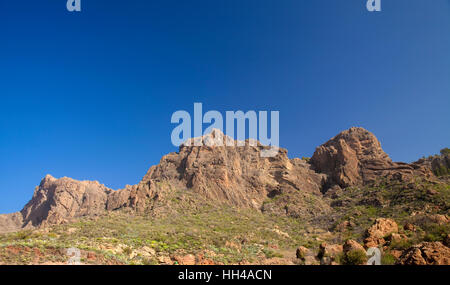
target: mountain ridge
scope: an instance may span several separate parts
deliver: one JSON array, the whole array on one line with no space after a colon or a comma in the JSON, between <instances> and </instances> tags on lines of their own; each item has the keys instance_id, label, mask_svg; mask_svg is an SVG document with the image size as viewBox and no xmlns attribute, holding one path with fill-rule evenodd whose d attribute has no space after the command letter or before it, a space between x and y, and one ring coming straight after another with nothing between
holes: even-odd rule
<instances>
[{"instance_id":1,"label":"mountain ridge","mask_svg":"<svg viewBox=\"0 0 450 285\"><path fill-rule=\"evenodd\" d=\"M373 183L380 177L391 180L407 181L418 175L431 180L435 179L432 164L425 160L410 164L406 163L393 162L383 150L377 138L367 130L353 127L340 133L317 148L309 162L297 158L289 159L286 149L280 148L276 157L263 158L259 155L261 151L269 148L257 143L251 145L247 139L242 146L217 146L217 139L226 141L231 139L217 130L200 138L194 138L179 147L179 151L170 153L161 158L160 163L151 167L138 184L128 185L123 189L113 190L96 181L80 181L65 177L57 179L47 174L35 190L32 198L21 211L15 213L0 215L0 232L9 232L23 229L47 226L64 223L83 216L97 216L109 211L128 209L140 213L155 215L170 213L172 196L176 192L180 192L180 196L174 198L182 200L183 191L193 193L197 196L217 203L239 208L253 208L265 212L281 215L311 219L331 213L332 209L324 196L328 190L356 186L361 186ZM200 139L206 143L202 146L193 146L195 141Z\"/></svg>"}]
</instances>

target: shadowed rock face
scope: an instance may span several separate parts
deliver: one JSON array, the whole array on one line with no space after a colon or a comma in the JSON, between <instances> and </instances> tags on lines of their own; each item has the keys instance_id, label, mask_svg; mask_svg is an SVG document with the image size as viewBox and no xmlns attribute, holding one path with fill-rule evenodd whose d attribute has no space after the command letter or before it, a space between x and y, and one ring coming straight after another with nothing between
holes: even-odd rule
<instances>
[{"instance_id":1,"label":"shadowed rock face","mask_svg":"<svg viewBox=\"0 0 450 285\"><path fill-rule=\"evenodd\" d=\"M36 188L33 196L29 203L19 212L6 215L0 215L0 231L5 232L14 231L21 228L32 228L37 226L41 226L59 224L69 221L70 219L89 215L90 216L101 214L105 210L106 206L107 196L112 190L97 182L89 181L79 181L66 177L59 179L54 178L50 175L47 175Z\"/></svg>"},{"instance_id":2,"label":"shadowed rock face","mask_svg":"<svg viewBox=\"0 0 450 285\"><path fill-rule=\"evenodd\" d=\"M303 196L315 196L320 200L322 183L327 179L323 176L314 172L308 164L298 159L290 160L285 149L280 149L277 156L270 158L263 158L260 154L265 147L259 144L251 147L248 140L244 146L239 147L210 145L200 146L192 146L182 145L178 153L170 153L162 158L159 165L151 167L141 182L137 185L112 193L108 200L108 209L111 210L123 207L131 207L140 211L153 207L156 200L161 200L171 191L175 189L189 191L205 199L238 207L248 207L261 209L264 201L282 194L286 196L297 194L296 200ZM301 211L297 208L285 209L284 205L279 204L263 209L269 211L274 211L297 216ZM201 138L206 141L219 137L224 143L231 139L215 129L211 134ZM330 208L325 204L318 203L314 207L317 214ZM280 203L287 204L288 201L281 199ZM193 141L201 139L197 138L191 141L190 145L194 145Z\"/></svg>"},{"instance_id":3,"label":"shadowed rock face","mask_svg":"<svg viewBox=\"0 0 450 285\"><path fill-rule=\"evenodd\" d=\"M97 215L103 212L106 206L107 196L112 190L95 181L79 181L66 177L59 179L54 179L51 175L47 175L36 189L32 199L21 211L24 223L23 226L31 225L36 226L43 224L59 224L67 221L75 217L79 217L89 215Z\"/></svg>"},{"instance_id":4,"label":"shadowed rock face","mask_svg":"<svg viewBox=\"0 0 450 285\"><path fill-rule=\"evenodd\" d=\"M18 230L18 229L22 228L23 222L23 218L20 212L15 213L0 215L0 233L13 232Z\"/></svg>"},{"instance_id":5,"label":"shadowed rock face","mask_svg":"<svg viewBox=\"0 0 450 285\"><path fill-rule=\"evenodd\" d=\"M381 177L385 177L389 179L407 180L415 175L433 176L429 169L418 164L397 163L392 161L389 157L383 150L379 141L372 133L362 128L354 127L350 129L342 132L324 144L317 148L311 160L314 169L318 172L327 174L330 178L330 185L337 184L342 187L361 185L372 182Z\"/></svg>"},{"instance_id":6,"label":"shadowed rock face","mask_svg":"<svg viewBox=\"0 0 450 285\"><path fill-rule=\"evenodd\" d=\"M361 128L352 128L341 133L316 149L310 164L300 159L289 159L286 150L281 148L275 157L261 157L261 151L269 148L257 143L251 145L248 139L239 147L225 146L232 139L217 130L201 138L195 138L180 147L179 152L169 154L163 157L158 165L151 167L140 183L114 191L97 182L73 180L67 177L56 179L48 174L36 189L32 199L20 212L0 216L0 232L12 231L22 228L64 223L76 217L97 215L119 209L130 209L137 212L153 214L161 209L166 212L172 208L171 200L184 198L187 193L196 198L240 208L252 208L271 213L309 219L329 214L332 210L322 193L325 186L329 187L336 185L343 187L367 183L381 177L396 179L403 179L415 175L433 175L425 164L394 163L382 149L379 142L373 134ZM202 140L207 144L202 146L194 146L197 140ZM224 146L218 145L217 141L222 141ZM193 202L192 207L199 206Z\"/></svg>"}]
</instances>

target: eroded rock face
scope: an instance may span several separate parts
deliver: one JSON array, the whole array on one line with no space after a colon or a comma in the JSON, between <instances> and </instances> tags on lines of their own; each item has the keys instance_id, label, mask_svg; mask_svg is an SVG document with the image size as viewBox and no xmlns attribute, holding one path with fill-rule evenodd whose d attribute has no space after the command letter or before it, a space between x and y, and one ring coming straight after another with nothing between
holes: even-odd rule
<instances>
[{"instance_id":1,"label":"eroded rock face","mask_svg":"<svg viewBox=\"0 0 450 285\"><path fill-rule=\"evenodd\" d=\"M152 166L139 184L127 186L123 189L115 191L97 182L76 180L68 178L57 179L47 175L36 189L32 199L20 213L0 216L0 227L7 229L14 229L20 227L59 224L76 217L97 215L109 211L126 208L142 213L169 212L172 208L170 203L173 198L189 200L185 193L200 199L242 208L253 208L268 212L296 217L311 218L331 211L329 205L322 200L321 188L327 175L315 173L305 161L298 159L289 159L285 149L280 149L275 157L261 157L261 151L268 148L256 142L254 146L250 145L248 140L241 146L232 147L226 145L231 139L215 129L212 133L201 138L196 138L180 147L179 152L169 154L163 157L158 165ZM223 146L211 145L195 146L194 141L201 139L207 142L218 137L224 140ZM192 207L198 206L192 201L187 201L192 203ZM271 200L274 203L263 203Z\"/></svg>"},{"instance_id":2,"label":"eroded rock face","mask_svg":"<svg viewBox=\"0 0 450 285\"><path fill-rule=\"evenodd\" d=\"M58 224L63 223L73 218L90 215L97 215L103 213L106 207L107 196L112 190L97 182L89 181L78 181L67 177L57 179L48 174L36 189L31 200L20 212L23 218L23 223L22 227L30 226L36 226L48 224Z\"/></svg>"},{"instance_id":3,"label":"eroded rock face","mask_svg":"<svg viewBox=\"0 0 450 285\"><path fill-rule=\"evenodd\" d=\"M231 139L215 129L212 133L201 138L196 138L181 146L178 153L171 153L163 157L158 165L151 167L141 182L137 185L111 194L108 200L108 209L116 209L122 207L132 207L141 211L155 206L155 200L162 200L169 192L178 191L189 191L205 199L238 207L247 207L294 216L310 216L330 211L330 207L322 201L321 187L326 179L325 175L316 173L310 169L310 165L299 159L289 160L286 149L280 149L275 157L267 158L261 157L261 151L267 148L258 143L254 146L250 145L248 140L241 146L234 147L226 145ZM206 142L219 138L223 140L223 146L209 143L202 146L195 146L195 141L201 139ZM263 204L265 200L280 196L276 203ZM307 203L305 199L318 201L315 203ZM288 203L295 206L287 207Z\"/></svg>"},{"instance_id":4,"label":"eroded rock face","mask_svg":"<svg viewBox=\"0 0 450 285\"><path fill-rule=\"evenodd\" d=\"M114 191L97 182L87 181L78 181L68 178L56 179L49 175L44 178L34 194L32 199L20 212L7 215L0 215L0 230L9 231L19 228L63 223L73 218L121 209L129 209L141 213L167 213L176 209L171 201L178 200L188 207L202 207L195 201L200 200L241 208L252 208L275 214L307 219L330 216L332 212L328 199L333 199L343 191L342 187L367 183L379 177L392 177L399 179L412 175L428 175L426 164L411 164L393 163L388 156L381 148L380 144L373 134L361 128L352 128L341 133L317 149L309 163L296 158L289 160L286 149L280 149L275 157L262 157L261 152L268 149L257 142L251 145L249 139L240 146L228 146L230 142L238 143L217 130L203 137L192 139L180 147L179 151L164 156L159 164L151 167L140 183L126 186L123 190ZM205 142L204 146L195 146L198 140ZM222 141L222 145L217 145L217 141ZM322 195L330 187L330 191Z\"/></svg>"},{"instance_id":5,"label":"eroded rock face","mask_svg":"<svg viewBox=\"0 0 450 285\"><path fill-rule=\"evenodd\" d=\"M23 223L23 218L20 212L15 213L0 215L0 233L5 233L12 232L16 231L22 227Z\"/></svg>"},{"instance_id":6,"label":"eroded rock face","mask_svg":"<svg viewBox=\"0 0 450 285\"><path fill-rule=\"evenodd\" d=\"M399 259L397 263L404 265L450 265L450 249L439 242L423 242L410 248L403 253Z\"/></svg>"},{"instance_id":7,"label":"eroded rock face","mask_svg":"<svg viewBox=\"0 0 450 285\"><path fill-rule=\"evenodd\" d=\"M108 195L112 190L108 188L96 181L79 181L66 177L57 179L48 174L36 188L32 198L20 212L4 215L0 215L0 232L9 232L41 226L60 224L68 221L74 218L85 216L92 216L101 214L105 211Z\"/></svg>"},{"instance_id":8,"label":"eroded rock face","mask_svg":"<svg viewBox=\"0 0 450 285\"><path fill-rule=\"evenodd\" d=\"M337 184L342 187L346 187L363 184L374 181L380 177L384 177L394 179L404 180L415 175L419 175L432 176L430 170L423 166L417 164L397 163L393 162L383 150L379 141L372 133L362 128L354 127L342 132L324 144L318 147L311 159L311 163L316 171L330 175L329 185Z\"/></svg>"}]
</instances>

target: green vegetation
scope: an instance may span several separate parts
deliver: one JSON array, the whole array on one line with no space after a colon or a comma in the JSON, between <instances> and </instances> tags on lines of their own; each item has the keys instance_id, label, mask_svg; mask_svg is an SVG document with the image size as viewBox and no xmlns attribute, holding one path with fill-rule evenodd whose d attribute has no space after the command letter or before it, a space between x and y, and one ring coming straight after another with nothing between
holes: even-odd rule
<instances>
[{"instance_id":1,"label":"green vegetation","mask_svg":"<svg viewBox=\"0 0 450 285\"><path fill-rule=\"evenodd\" d=\"M450 168L447 167L443 165L439 166L438 168L434 169L434 174L439 177L442 176L446 176L450 174Z\"/></svg>"},{"instance_id":2,"label":"green vegetation","mask_svg":"<svg viewBox=\"0 0 450 285\"><path fill-rule=\"evenodd\" d=\"M387 243L388 247L382 258L382 264L394 264L396 259L388 252L401 251L423 241L442 241L450 232L450 225L438 220L450 213L450 186L446 178L440 178L441 183L418 178L411 182L404 182L380 180L372 185L361 187L349 187L336 194L333 198L327 197L328 201L335 210L336 215L324 217L317 215L314 221L306 220L301 215L295 218L282 215L263 213L257 209L240 209L222 205L214 205L205 201L198 202L199 197L190 197L188 193L184 193L183 199L175 199L180 194L175 192L164 201L171 207L164 207L164 212L156 211L152 214L139 215L131 211L120 211L108 212L103 216L83 218L75 222L56 226L46 229L28 230L0 235L0 264L65 263L68 259L66 252L68 248L74 247L82 250L82 262L89 264L160 264L175 262L175 257L193 255L218 264L260 263L269 259L284 259L301 263L305 256L296 260L295 249L299 246L304 246L311 250L309 258L317 254L319 245L324 242L330 244L342 244L347 238L362 242L365 230L371 226L377 217L393 218L399 225L399 234L406 235L408 239L394 240ZM364 252L350 252L336 256L335 261L340 264L361 264L368 260ZM266 202L266 207L282 198L288 200L292 197L283 193ZM351 226L341 231L332 231L343 221L351 221ZM412 223L415 228L409 231L402 229L406 223ZM311 197L306 196L307 203L319 203Z\"/></svg>"},{"instance_id":3,"label":"green vegetation","mask_svg":"<svg viewBox=\"0 0 450 285\"><path fill-rule=\"evenodd\" d=\"M392 255L388 253L386 253L382 255L381 262L382 265L394 265L396 262L396 258Z\"/></svg>"},{"instance_id":4,"label":"green vegetation","mask_svg":"<svg viewBox=\"0 0 450 285\"><path fill-rule=\"evenodd\" d=\"M361 250L352 250L344 254L343 254L339 260L340 264L345 265L362 265L366 263L367 263L367 256L365 251Z\"/></svg>"},{"instance_id":5,"label":"green vegetation","mask_svg":"<svg viewBox=\"0 0 450 285\"><path fill-rule=\"evenodd\" d=\"M401 250L405 250L412 246L412 242L409 240L392 240L389 246L392 249Z\"/></svg>"},{"instance_id":6,"label":"green vegetation","mask_svg":"<svg viewBox=\"0 0 450 285\"><path fill-rule=\"evenodd\" d=\"M450 155L450 149L449 148L445 148L440 151L441 155L445 155L443 156L447 155Z\"/></svg>"},{"instance_id":7,"label":"green vegetation","mask_svg":"<svg viewBox=\"0 0 450 285\"><path fill-rule=\"evenodd\" d=\"M314 235L305 234L304 222L299 219L267 215L253 209L236 209L228 207L203 206L201 210L181 213L159 217L142 216L121 211L108 213L104 216L92 218L84 218L74 223L55 226L45 231L37 230L33 232L29 231L0 235L0 249L5 255L0 255L0 263L6 260L10 263L17 264L30 263L33 259L19 260L17 256L13 261L13 257L1 248L14 247L27 249L39 248L42 252L56 250L62 260L67 260L65 250L71 247L75 247L87 252L92 252L108 261L126 264L156 264L161 263L158 258L176 255L183 256L189 254L197 256L201 254L217 263L230 264L236 264L242 262L258 262L265 258L283 258L288 251L295 259L295 249L298 245L305 244L313 246L319 245Z\"/></svg>"}]
</instances>

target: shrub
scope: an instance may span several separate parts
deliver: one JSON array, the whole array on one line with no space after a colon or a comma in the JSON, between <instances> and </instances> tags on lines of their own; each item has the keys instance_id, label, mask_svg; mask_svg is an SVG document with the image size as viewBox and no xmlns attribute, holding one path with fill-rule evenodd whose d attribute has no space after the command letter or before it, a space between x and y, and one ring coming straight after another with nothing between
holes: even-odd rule
<instances>
[{"instance_id":1,"label":"shrub","mask_svg":"<svg viewBox=\"0 0 450 285\"><path fill-rule=\"evenodd\" d=\"M449 148L445 148L440 151L441 155L449 155L450 153L450 149Z\"/></svg>"},{"instance_id":2,"label":"shrub","mask_svg":"<svg viewBox=\"0 0 450 285\"><path fill-rule=\"evenodd\" d=\"M24 231L20 231L16 233L16 239L20 239L24 240L30 238L32 235L32 231L30 230L22 230Z\"/></svg>"},{"instance_id":3,"label":"shrub","mask_svg":"<svg viewBox=\"0 0 450 285\"><path fill-rule=\"evenodd\" d=\"M440 225L436 223L431 223L433 224L426 225L425 228L426 236L425 234L424 240L430 242L438 241L442 241L450 232L450 225L446 224L442 225Z\"/></svg>"},{"instance_id":4,"label":"shrub","mask_svg":"<svg viewBox=\"0 0 450 285\"><path fill-rule=\"evenodd\" d=\"M283 255L279 253L274 252L273 250L267 249L263 249L263 253L265 254L266 258L280 257L281 259L283 256Z\"/></svg>"},{"instance_id":5,"label":"shrub","mask_svg":"<svg viewBox=\"0 0 450 285\"><path fill-rule=\"evenodd\" d=\"M396 261L396 258L392 255L388 253L387 253L383 255L381 259L381 264L384 265L394 265Z\"/></svg>"},{"instance_id":6,"label":"shrub","mask_svg":"<svg viewBox=\"0 0 450 285\"><path fill-rule=\"evenodd\" d=\"M441 167L435 169L434 172L435 175L438 176L444 176L450 174L450 169L443 165L439 166Z\"/></svg>"},{"instance_id":7,"label":"shrub","mask_svg":"<svg viewBox=\"0 0 450 285\"><path fill-rule=\"evenodd\" d=\"M351 250L344 255L341 261L342 264L345 265L362 265L366 263L367 261L367 256L365 251L361 250Z\"/></svg>"},{"instance_id":8,"label":"shrub","mask_svg":"<svg viewBox=\"0 0 450 285\"><path fill-rule=\"evenodd\" d=\"M405 250L411 247L412 245L412 244L409 240L403 239L401 240L395 240L391 241L390 245L389 245L391 249Z\"/></svg>"},{"instance_id":9,"label":"shrub","mask_svg":"<svg viewBox=\"0 0 450 285\"><path fill-rule=\"evenodd\" d=\"M130 255L133 251L131 247L126 247L123 249L123 253L127 255Z\"/></svg>"}]
</instances>

